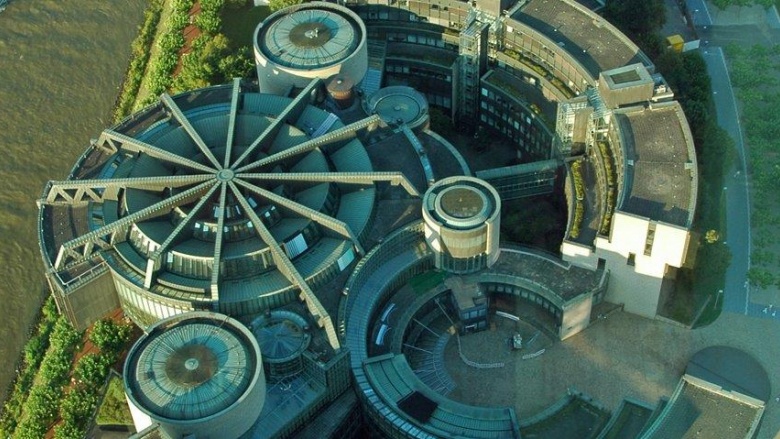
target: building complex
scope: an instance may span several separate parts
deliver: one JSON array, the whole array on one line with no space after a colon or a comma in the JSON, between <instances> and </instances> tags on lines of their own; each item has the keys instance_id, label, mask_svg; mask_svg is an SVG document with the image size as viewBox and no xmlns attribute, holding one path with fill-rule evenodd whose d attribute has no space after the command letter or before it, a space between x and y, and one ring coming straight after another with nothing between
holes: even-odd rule
<instances>
[{"instance_id":1,"label":"building complex","mask_svg":"<svg viewBox=\"0 0 780 439\"><path fill-rule=\"evenodd\" d=\"M446 355L455 348L465 368L502 367L470 360L461 350L461 338L495 327L495 318L529 322L535 334L515 334L511 345L529 359L544 352L530 349L540 337L559 342L587 328L598 303L621 304L626 311L653 318L688 254L697 193L697 162L684 112L649 59L633 43L597 14L570 0L429 0L305 3L276 12L258 25L253 37L258 82L241 81L169 96L103 131L76 162L67 180L48 182L39 201L39 234L47 280L61 312L80 329L118 307L146 333L130 351L125 368L126 392L140 438L311 437L519 437L552 418L519 419L513 407L483 407L461 400ZM682 437L676 416L718 417L725 404L702 404L700 414L679 414L685 398L708 398L694 392L709 392L734 401L748 429L728 437L750 437L757 429L766 395L734 389L721 393L725 381L687 374L668 405L634 410L648 415L632 437ZM509 200L546 194L560 195L568 212L559 255L501 241L501 208ZM433 107L471 134L502 137L511 147L512 162L476 168L453 144L429 128ZM594 438L617 432L621 409L587 426ZM588 406L586 399L570 394L564 402Z\"/></svg>"}]
</instances>

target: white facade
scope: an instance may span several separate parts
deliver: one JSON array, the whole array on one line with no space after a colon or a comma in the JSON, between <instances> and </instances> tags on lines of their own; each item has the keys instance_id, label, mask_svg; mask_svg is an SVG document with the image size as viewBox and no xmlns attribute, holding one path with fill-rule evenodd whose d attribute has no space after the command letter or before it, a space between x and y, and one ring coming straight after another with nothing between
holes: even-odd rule
<instances>
[{"instance_id":1,"label":"white facade","mask_svg":"<svg viewBox=\"0 0 780 439\"><path fill-rule=\"evenodd\" d=\"M594 269L601 263L610 271L610 278L605 300L613 303L624 304L626 311L651 318L656 316L662 282L670 267L680 268L684 264L690 237L690 233L686 228L654 221L624 212L616 211L612 220L612 230L609 238L597 237L595 241L595 249L565 240L561 248L563 259L577 265Z\"/></svg>"}]
</instances>

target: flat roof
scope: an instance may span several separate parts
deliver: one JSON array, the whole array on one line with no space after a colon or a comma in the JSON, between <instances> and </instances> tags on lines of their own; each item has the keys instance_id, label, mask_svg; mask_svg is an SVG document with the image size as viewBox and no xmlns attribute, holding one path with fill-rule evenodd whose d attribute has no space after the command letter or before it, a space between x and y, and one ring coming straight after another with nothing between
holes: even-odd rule
<instances>
[{"instance_id":1,"label":"flat roof","mask_svg":"<svg viewBox=\"0 0 780 439\"><path fill-rule=\"evenodd\" d=\"M771 393L771 385L767 373L759 362L748 354L738 349L726 346L710 346L696 353L690 361L686 369L686 373L717 385L727 390L737 392L764 401L769 401Z\"/></svg>"},{"instance_id":2,"label":"flat roof","mask_svg":"<svg viewBox=\"0 0 780 439\"><path fill-rule=\"evenodd\" d=\"M424 119L428 112L428 102L422 94L413 88L405 86L388 86L380 89L370 96L365 103L365 109L368 114L378 114L384 122L391 125L404 123L413 126L419 125Z\"/></svg>"},{"instance_id":3,"label":"flat roof","mask_svg":"<svg viewBox=\"0 0 780 439\"><path fill-rule=\"evenodd\" d=\"M604 80L609 88L612 90L623 88L632 87L649 83L654 83L654 80L645 67L640 63L635 63L630 65L602 72L600 75Z\"/></svg>"},{"instance_id":4,"label":"flat roof","mask_svg":"<svg viewBox=\"0 0 780 439\"><path fill-rule=\"evenodd\" d=\"M650 61L641 53L636 45L600 16L575 3L565 0L530 0L511 17L529 26L549 38L564 49L585 67L595 79L600 72L636 62L651 65Z\"/></svg>"},{"instance_id":5,"label":"flat roof","mask_svg":"<svg viewBox=\"0 0 780 439\"><path fill-rule=\"evenodd\" d=\"M763 414L763 407L742 400L690 381L688 376L684 376L674 396L662 415L657 419L651 432L647 437L651 439L656 438L670 439L683 438L695 438L744 439L749 437L754 425Z\"/></svg>"},{"instance_id":6,"label":"flat roof","mask_svg":"<svg viewBox=\"0 0 780 439\"><path fill-rule=\"evenodd\" d=\"M434 392L422 383L411 368L403 354L386 354L365 360L363 368L377 395L400 416L402 412L400 405L404 398L417 392L435 404L428 420L412 420L412 415L406 413L405 420L424 429L418 434L411 434L415 437L427 437L431 434L448 437L455 436L475 438L517 438L518 424L510 407L478 407L460 403L449 399Z\"/></svg>"},{"instance_id":7,"label":"flat roof","mask_svg":"<svg viewBox=\"0 0 780 439\"><path fill-rule=\"evenodd\" d=\"M670 102L650 107L634 107L616 111L614 115L623 145L625 182L619 210L655 220L684 227L691 227L695 208L697 177L696 162L692 139L687 122L681 108L677 102Z\"/></svg>"},{"instance_id":8,"label":"flat roof","mask_svg":"<svg viewBox=\"0 0 780 439\"><path fill-rule=\"evenodd\" d=\"M354 53L360 43L365 36L357 20L355 14L345 8L329 5L318 5L285 9L269 17L258 28L257 43L263 54L275 63L288 67L306 69L326 67L342 61Z\"/></svg>"},{"instance_id":9,"label":"flat roof","mask_svg":"<svg viewBox=\"0 0 780 439\"><path fill-rule=\"evenodd\" d=\"M469 276L467 278L475 278L479 281L483 278L493 275L510 276L530 281L545 288L564 302L599 288L602 272L589 270L575 266L537 250L528 248L502 245L500 255L496 263L491 267Z\"/></svg>"}]
</instances>

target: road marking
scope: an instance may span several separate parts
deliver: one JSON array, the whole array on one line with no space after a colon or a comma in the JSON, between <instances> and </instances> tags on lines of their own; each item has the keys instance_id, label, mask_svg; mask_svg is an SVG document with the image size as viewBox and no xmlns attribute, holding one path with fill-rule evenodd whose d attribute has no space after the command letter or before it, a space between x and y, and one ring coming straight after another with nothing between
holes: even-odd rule
<instances>
[{"instance_id":1,"label":"road marking","mask_svg":"<svg viewBox=\"0 0 780 439\"><path fill-rule=\"evenodd\" d=\"M747 268L749 271L751 264L752 245L751 224L750 195L747 174L746 152L744 148L744 142L742 134L741 123L738 111L736 105L736 98L731 84L730 75L725 59L725 55L721 47L714 47L719 56L724 69L727 82L727 86L730 92L738 130L740 156L741 156L743 168L746 171L744 175L745 183L746 202L747 230L748 239L747 240ZM748 316L748 311L750 292L749 285L746 289L744 314Z\"/></svg>"}]
</instances>

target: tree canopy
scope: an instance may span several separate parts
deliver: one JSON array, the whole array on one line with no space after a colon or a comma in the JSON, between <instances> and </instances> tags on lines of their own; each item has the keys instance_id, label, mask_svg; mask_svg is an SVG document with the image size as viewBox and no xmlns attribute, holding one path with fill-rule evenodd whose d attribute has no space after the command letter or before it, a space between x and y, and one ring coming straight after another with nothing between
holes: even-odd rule
<instances>
[{"instance_id":1,"label":"tree canopy","mask_svg":"<svg viewBox=\"0 0 780 439\"><path fill-rule=\"evenodd\" d=\"M293 5L301 4L303 0L269 0L269 7L272 12L280 10Z\"/></svg>"},{"instance_id":2,"label":"tree canopy","mask_svg":"<svg viewBox=\"0 0 780 439\"><path fill-rule=\"evenodd\" d=\"M665 5L663 0L607 0L604 9L604 17L624 32L633 40L643 40L656 32L662 28L666 21L665 10Z\"/></svg>"}]
</instances>

